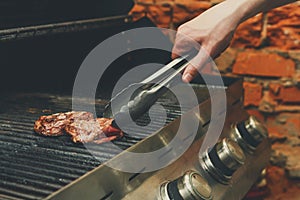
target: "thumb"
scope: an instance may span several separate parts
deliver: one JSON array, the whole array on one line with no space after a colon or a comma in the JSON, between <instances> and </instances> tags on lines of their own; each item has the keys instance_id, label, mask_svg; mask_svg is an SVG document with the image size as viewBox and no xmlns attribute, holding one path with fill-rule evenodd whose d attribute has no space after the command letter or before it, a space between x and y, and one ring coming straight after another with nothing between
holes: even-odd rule
<instances>
[{"instance_id":1,"label":"thumb","mask_svg":"<svg viewBox=\"0 0 300 200\"><path fill-rule=\"evenodd\" d=\"M199 72L199 75L201 71L206 64L210 57L207 53L205 49L203 48L201 48L197 55L192 59L190 60L188 65L185 69L182 78L182 80L187 83L191 81Z\"/></svg>"}]
</instances>

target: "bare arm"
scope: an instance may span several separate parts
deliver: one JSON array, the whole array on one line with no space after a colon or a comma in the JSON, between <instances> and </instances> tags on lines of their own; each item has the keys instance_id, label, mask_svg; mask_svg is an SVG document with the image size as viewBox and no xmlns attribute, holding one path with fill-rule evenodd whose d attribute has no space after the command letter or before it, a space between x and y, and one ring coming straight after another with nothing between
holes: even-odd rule
<instances>
[{"instance_id":1,"label":"bare arm","mask_svg":"<svg viewBox=\"0 0 300 200\"><path fill-rule=\"evenodd\" d=\"M295 0L227 0L209 9L200 15L180 26L177 33L172 56L174 58L180 55L184 55L196 48L198 50L198 54L191 60L191 64L185 69L183 76L183 81L190 82L208 59L209 57L214 58L218 57L229 45L235 31L238 25L249 18L259 13L290 3L297 1ZM202 47L195 47L195 42L192 41L196 41Z\"/></svg>"}]
</instances>

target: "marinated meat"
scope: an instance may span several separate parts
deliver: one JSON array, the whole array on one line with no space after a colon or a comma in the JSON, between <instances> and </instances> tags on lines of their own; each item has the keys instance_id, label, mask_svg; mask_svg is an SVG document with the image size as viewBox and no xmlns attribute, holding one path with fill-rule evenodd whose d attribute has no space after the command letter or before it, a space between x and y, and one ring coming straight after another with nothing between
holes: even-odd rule
<instances>
[{"instance_id":1,"label":"marinated meat","mask_svg":"<svg viewBox=\"0 0 300 200\"><path fill-rule=\"evenodd\" d=\"M78 142L87 143L91 142L99 144L102 143L114 140L118 138L123 136L123 132L118 129L112 127L111 124L113 120L114 119L104 118L98 118L95 120L96 119L88 120L76 120L72 123L68 125L67 125L65 129L67 133L71 135L72 137L73 142Z\"/></svg>"},{"instance_id":2,"label":"marinated meat","mask_svg":"<svg viewBox=\"0 0 300 200\"><path fill-rule=\"evenodd\" d=\"M97 118L98 123L100 124L100 128L107 134L109 133L120 132L120 130L115 128L112 126L111 125L113 121L113 119L111 118Z\"/></svg>"},{"instance_id":3,"label":"marinated meat","mask_svg":"<svg viewBox=\"0 0 300 200\"><path fill-rule=\"evenodd\" d=\"M99 118L95 119L92 113L88 112L81 112L71 111L73 112L59 113L48 116L42 116L35 122L34 129L37 133L47 136L57 136L61 135L65 132L71 135L73 142L78 142L87 143L91 142L99 144L105 142L113 140L123 136L123 132L122 131L111 126L113 119L109 118Z\"/></svg>"},{"instance_id":4,"label":"marinated meat","mask_svg":"<svg viewBox=\"0 0 300 200\"><path fill-rule=\"evenodd\" d=\"M87 120L94 119L93 114L89 112L81 112L71 111L73 112L59 113L48 116L42 116L35 122L34 129L37 133L47 136L58 136L63 134L65 129L66 125L72 123L75 119L78 120Z\"/></svg>"}]
</instances>

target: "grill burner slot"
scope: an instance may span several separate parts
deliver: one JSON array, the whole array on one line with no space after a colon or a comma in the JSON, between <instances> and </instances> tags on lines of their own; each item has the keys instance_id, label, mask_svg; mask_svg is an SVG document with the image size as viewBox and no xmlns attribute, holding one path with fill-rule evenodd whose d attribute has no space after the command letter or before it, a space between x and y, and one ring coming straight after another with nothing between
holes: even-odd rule
<instances>
[{"instance_id":1,"label":"grill burner slot","mask_svg":"<svg viewBox=\"0 0 300 200\"><path fill-rule=\"evenodd\" d=\"M202 125L202 129L203 128L208 125L210 124L211 120L210 120L206 122Z\"/></svg>"},{"instance_id":2,"label":"grill burner slot","mask_svg":"<svg viewBox=\"0 0 300 200\"><path fill-rule=\"evenodd\" d=\"M165 156L171 152L172 152L173 148L171 148L165 152L161 155L160 154L159 159L161 159Z\"/></svg>"},{"instance_id":3,"label":"grill burner slot","mask_svg":"<svg viewBox=\"0 0 300 200\"><path fill-rule=\"evenodd\" d=\"M134 174L130 177L129 178L128 180L129 182L133 180L139 175L147 168L145 167L141 169L140 172Z\"/></svg>"},{"instance_id":4,"label":"grill burner slot","mask_svg":"<svg viewBox=\"0 0 300 200\"><path fill-rule=\"evenodd\" d=\"M103 197L99 199L101 200L105 200L109 198L113 195L114 192L112 191L110 192Z\"/></svg>"},{"instance_id":5,"label":"grill burner slot","mask_svg":"<svg viewBox=\"0 0 300 200\"><path fill-rule=\"evenodd\" d=\"M233 106L241 102L241 101L242 100L238 99L232 103Z\"/></svg>"}]
</instances>

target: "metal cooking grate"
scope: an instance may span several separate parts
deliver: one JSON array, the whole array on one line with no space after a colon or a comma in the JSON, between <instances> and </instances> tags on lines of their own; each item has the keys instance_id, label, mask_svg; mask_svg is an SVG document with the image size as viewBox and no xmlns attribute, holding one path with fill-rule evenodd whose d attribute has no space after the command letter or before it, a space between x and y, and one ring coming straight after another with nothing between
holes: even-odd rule
<instances>
[{"instance_id":1,"label":"metal cooking grate","mask_svg":"<svg viewBox=\"0 0 300 200\"><path fill-rule=\"evenodd\" d=\"M0 101L0 151L1 155L0 164L0 199L40 199L45 197L91 170L113 156L115 152L104 144L90 147L95 155L100 156L100 160L95 159L87 149L81 144L74 144L67 135L56 137L44 137L34 133L33 128L34 121L40 116L60 112L71 111L71 96L65 96L46 94L30 93L24 94L10 94ZM115 142L120 148L125 149L136 143L146 136L152 133L158 128L154 125L143 132L132 136L127 135L123 138ZM166 108L168 116L167 123L180 116L184 109L180 110L179 106L169 100L161 99L161 104ZM105 101L98 100L96 103L101 112Z\"/></svg>"}]
</instances>

